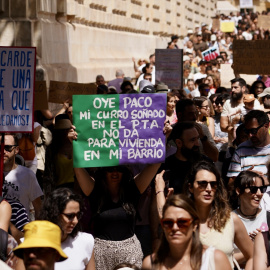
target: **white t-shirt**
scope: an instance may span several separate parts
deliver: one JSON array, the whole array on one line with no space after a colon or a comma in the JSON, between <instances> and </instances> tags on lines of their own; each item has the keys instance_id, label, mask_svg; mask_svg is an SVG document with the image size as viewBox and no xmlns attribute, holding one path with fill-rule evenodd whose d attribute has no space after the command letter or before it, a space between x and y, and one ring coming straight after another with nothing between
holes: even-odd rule
<instances>
[{"instance_id":1,"label":"white t-shirt","mask_svg":"<svg viewBox=\"0 0 270 270\"><path fill-rule=\"evenodd\" d=\"M193 77L194 81L195 83L196 81L196 80L204 78L208 77L207 76L207 74L203 74L199 72L194 74L194 79Z\"/></svg>"},{"instance_id":2,"label":"white t-shirt","mask_svg":"<svg viewBox=\"0 0 270 270\"><path fill-rule=\"evenodd\" d=\"M229 99L224 103L223 110L221 116L227 116L227 118L229 114L234 114L234 115L229 117L229 122L230 124L235 116L236 116L235 113L244 106L244 103L241 103L234 107L232 107L231 100ZM259 101L256 99L255 98L254 105L254 110L260 110L261 108ZM229 147L232 146L232 142L234 138L233 138L231 134L228 134L228 145Z\"/></svg>"},{"instance_id":3,"label":"white t-shirt","mask_svg":"<svg viewBox=\"0 0 270 270\"><path fill-rule=\"evenodd\" d=\"M241 220L243 223L248 233L250 233L258 229L259 229L263 232L268 231L267 217L266 210L261 210L261 212L253 219L247 219L238 214L238 211L234 210L233 212L235 212Z\"/></svg>"},{"instance_id":4,"label":"white t-shirt","mask_svg":"<svg viewBox=\"0 0 270 270\"><path fill-rule=\"evenodd\" d=\"M3 187L3 197L18 201L24 206L28 214L30 214L30 203L39 197L43 195L43 193L37 181L36 176L31 170L21 165L17 165L17 167L9 172L4 172L5 177Z\"/></svg>"},{"instance_id":5,"label":"white t-shirt","mask_svg":"<svg viewBox=\"0 0 270 270\"><path fill-rule=\"evenodd\" d=\"M245 31L245 32L242 33L242 35L245 39L246 40L252 40L252 34L250 33Z\"/></svg>"},{"instance_id":6,"label":"white t-shirt","mask_svg":"<svg viewBox=\"0 0 270 270\"><path fill-rule=\"evenodd\" d=\"M64 252L68 257L68 259L64 260L65 261L55 263L55 270L84 270L91 258L93 251L94 243L94 239L92 235L87 233L79 232L78 233L74 239L70 236L63 242L61 244L62 249Z\"/></svg>"}]
</instances>

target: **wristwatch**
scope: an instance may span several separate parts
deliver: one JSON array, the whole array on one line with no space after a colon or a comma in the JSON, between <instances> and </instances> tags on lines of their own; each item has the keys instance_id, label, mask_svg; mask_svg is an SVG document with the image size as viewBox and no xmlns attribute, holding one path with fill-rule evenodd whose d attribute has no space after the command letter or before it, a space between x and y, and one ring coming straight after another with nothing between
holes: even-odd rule
<instances>
[{"instance_id":1,"label":"wristwatch","mask_svg":"<svg viewBox=\"0 0 270 270\"><path fill-rule=\"evenodd\" d=\"M205 134L201 139L200 137L201 142L204 142L208 140L208 138Z\"/></svg>"}]
</instances>

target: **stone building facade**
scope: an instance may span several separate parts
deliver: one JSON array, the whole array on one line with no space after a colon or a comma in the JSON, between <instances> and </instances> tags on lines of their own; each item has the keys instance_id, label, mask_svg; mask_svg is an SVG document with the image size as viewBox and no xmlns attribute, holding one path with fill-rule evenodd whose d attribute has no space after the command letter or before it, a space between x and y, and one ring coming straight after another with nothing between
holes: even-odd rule
<instances>
[{"instance_id":1,"label":"stone building facade","mask_svg":"<svg viewBox=\"0 0 270 270\"><path fill-rule=\"evenodd\" d=\"M215 15L216 0L0 0L0 46L37 46L37 58L46 71L46 81L53 80L87 83L85 82L94 82L97 74L103 74L106 80L114 79L116 68L122 68L127 76L134 76L132 59L147 58L154 52L155 48L166 48L171 35L176 34L180 36L185 36L189 28L194 29L195 25L203 22L211 24L211 17Z\"/></svg>"}]
</instances>

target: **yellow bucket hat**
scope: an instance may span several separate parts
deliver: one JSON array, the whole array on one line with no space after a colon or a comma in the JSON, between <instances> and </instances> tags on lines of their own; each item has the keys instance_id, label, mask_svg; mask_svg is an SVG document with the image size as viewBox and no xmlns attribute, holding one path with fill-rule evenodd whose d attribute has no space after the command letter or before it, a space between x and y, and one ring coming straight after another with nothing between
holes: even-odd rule
<instances>
[{"instance_id":1,"label":"yellow bucket hat","mask_svg":"<svg viewBox=\"0 0 270 270\"><path fill-rule=\"evenodd\" d=\"M16 256L23 259L23 249L30 248L40 248L44 247L51 248L57 250L61 257L59 261L62 261L68 258L66 254L63 251L61 247L61 231L59 227L53 223L46 221L32 221L24 226L24 241L13 250Z\"/></svg>"}]
</instances>

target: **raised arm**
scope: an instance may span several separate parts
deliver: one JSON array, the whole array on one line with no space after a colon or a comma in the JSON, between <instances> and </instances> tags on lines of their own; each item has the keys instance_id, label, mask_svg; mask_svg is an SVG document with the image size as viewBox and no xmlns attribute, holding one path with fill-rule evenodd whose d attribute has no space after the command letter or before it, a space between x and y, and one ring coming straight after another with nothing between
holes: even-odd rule
<instances>
[{"instance_id":1,"label":"raised arm","mask_svg":"<svg viewBox=\"0 0 270 270\"><path fill-rule=\"evenodd\" d=\"M234 241L237 246L240 250L244 256L246 260L246 265L245 269L248 270L250 269L251 270L253 266L253 244L250 238L249 237L245 227L243 223L238 216L234 213L232 213L235 231L235 234Z\"/></svg>"},{"instance_id":2,"label":"raised arm","mask_svg":"<svg viewBox=\"0 0 270 270\"><path fill-rule=\"evenodd\" d=\"M165 171L163 170L162 172L156 175L155 182L155 186L156 198L157 208L160 220L162 217L162 210L166 200L164 192L165 188L165 183L163 177L163 175Z\"/></svg>"},{"instance_id":3,"label":"raised arm","mask_svg":"<svg viewBox=\"0 0 270 270\"><path fill-rule=\"evenodd\" d=\"M149 185L156 174L161 164L162 163L159 163L155 164L150 164L145 167L142 171L142 172L135 176L134 180L136 185L139 190L141 194L145 191L148 186Z\"/></svg>"},{"instance_id":4,"label":"raised arm","mask_svg":"<svg viewBox=\"0 0 270 270\"><path fill-rule=\"evenodd\" d=\"M94 178L89 175L87 171L83 168L74 168L74 171L78 182L83 192L86 196L89 196L92 192L94 188L95 182Z\"/></svg>"}]
</instances>

